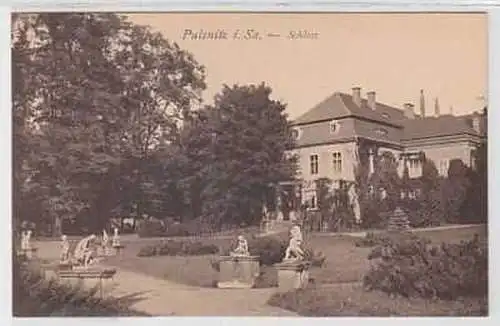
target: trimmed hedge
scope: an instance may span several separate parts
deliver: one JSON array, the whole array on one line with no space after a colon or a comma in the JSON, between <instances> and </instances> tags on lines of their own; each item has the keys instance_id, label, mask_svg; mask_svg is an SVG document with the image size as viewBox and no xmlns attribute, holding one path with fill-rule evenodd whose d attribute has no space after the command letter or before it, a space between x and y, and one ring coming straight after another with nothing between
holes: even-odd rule
<instances>
[{"instance_id":1,"label":"trimmed hedge","mask_svg":"<svg viewBox=\"0 0 500 326\"><path fill-rule=\"evenodd\" d=\"M204 244L199 241L179 241L169 240L167 241L162 241L156 244L146 246L141 248L137 256L141 257L162 256L189 256L206 255L215 254L219 252L219 247L213 244Z\"/></svg>"},{"instance_id":2,"label":"trimmed hedge","mask_svg":"<svg viewBox=\"0 0 500 326\"><path fill-rule=\"evenodd\" d=\"M375 262L370 270L364 277L364 285L367 290L379 290L392 295L401 295L407 297L437 298L447 300L454 300L461 297L486 297L488 289L488 251L486 245L480 242L476 234L471 241L463 241L459 244L443 244L439 246L430 245L430 241L423 239L400 239L396 241L390 241L373 249L368 258Z\"/></svg>"}]
</instances>

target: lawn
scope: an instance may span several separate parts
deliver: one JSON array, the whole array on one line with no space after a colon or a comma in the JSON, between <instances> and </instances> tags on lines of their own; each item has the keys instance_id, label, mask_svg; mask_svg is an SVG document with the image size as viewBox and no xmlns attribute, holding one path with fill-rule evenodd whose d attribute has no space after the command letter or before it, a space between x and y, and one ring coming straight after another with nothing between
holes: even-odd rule
<instances>
[{"instance_id":1,"label":"lawn","mask_svg":"<svg viewBox=\"0 0 500 326\"><path fill-rule=\"evenodd\" d=\"M159 240L141 239L123 243L127 246L122 256L110 258L109 263L124 269L183 284L205 287L212 287L217 278L217 273L211 266L211 261L217 258L217 255L181 257L162 256L150 257L137 257L137 253L143 246L157 242ZM326 284L360 282L363 276L370 266L370 262L366 258L371 249L354 247L354 243L358 238L347 236L318 236L312 235L307 241L315 249L323 252L327 258L324 268L313 268L310 275L319 284ZM435 243L446 242L459 242L463 240L471 239L474 233L478 233L482 239L486 239L486 226L475 226L470 228L460 229L423 231L418 232L419 235L428 238ZM276 283L276 274L272 268L262 268L264 278L263 283L270 284ZM214 244L222 248L227 248L232 242L228 239L203 239L203 243Z\"/></svg>"},{"instance_id":2,"label":"lawn","mask_svg":"<svg viewBox=\"0 0 500 326\"><path fill-rule=\"evenodd\" d=\"M316 250L322 251L327 258L326 263L322 268L313 268L310 272L315 284L310 289L282 294L276 294L270 299L269 304L294 311L303 316L484 316L488 314L487 298L462 299L453 301L395 298L378 291L365 291L362 287L361 280L371 265L367 257L372 248L355 247L354 243L360 238L348 236L326 236L310 235L304 240ZM161 256L149 257L137 257L137 253L143 246L157 242L158 240L139 239L126 244L126 249L121 256L110 258L109 263L120 268L183 284L204 287L213 287L218 275L210 263L219 256L213 255L182 257ZM477 233L483 241L487 239L487 230L485 225L458 229L418 231L417 235L427 238L437 245L442 242L453 243L471 239ZM277 272L271 267L261 267L262 276L256 286L272 286L277 284ZM227 239L199 239L205 243L217 245L221 248L228 248L232 241Z\"/></svg>"}]
</instances>

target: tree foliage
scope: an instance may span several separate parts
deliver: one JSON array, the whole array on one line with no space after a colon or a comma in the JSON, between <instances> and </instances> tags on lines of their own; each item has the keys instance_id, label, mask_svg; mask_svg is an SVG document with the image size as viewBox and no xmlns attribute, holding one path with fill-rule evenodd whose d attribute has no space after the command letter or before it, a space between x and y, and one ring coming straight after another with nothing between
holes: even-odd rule
<instances>
[{"instance_id":1,"label":"tree foliage","mask_svg":"<svg viewBox=\"0 0 500 326\"><path fill-rule=\"evenodd\" d=\"M285 111L285 105L270 98L271 90L266 84L255 85L224 87L216 97L213 106L208 106L198 112L196 116L181 134L179 155L178 160L189 164L183 164L182 175L179 181L183 192L186 206L190 208L192 218L200 216L215 223L253 223L260 220L262 207L270 185L293 178L295 171L293 158L286 157L285 152L292 148L293 144ZM267 135L263 140L262 135Z\"/></svg>"},{"instance_id":2,"label":"tree foliage","mask_svg":"<svg viewBox=\"0 0 500 326\"><path fill-rule=\"evenodd\" d=\"M130 23L124 17L107 13L44 13L14 16L12 40L13 74L13 105L15 149L14 153L16 189L14 198L17 218L47 220L50 226L61 226L61 219L83 218L95 229L102 228L112 213L120 209L132 197L139 205L148 179L144 175L149 163L149 156L161 142L168 142L177 129L177 125L199 99L198 92L204 88L204 70L191 55L147 28ZM25 210L36 206L39 214ZM139 189L139 194L129 195Z\"/></svg>"}]
</instances>

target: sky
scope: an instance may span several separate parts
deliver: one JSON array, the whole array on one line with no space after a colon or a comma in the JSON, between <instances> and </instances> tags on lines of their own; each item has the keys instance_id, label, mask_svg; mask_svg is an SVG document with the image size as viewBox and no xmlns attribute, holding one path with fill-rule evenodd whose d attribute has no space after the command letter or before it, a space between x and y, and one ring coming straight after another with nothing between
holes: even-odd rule
<instances>
[{"instance_id":1,"label":"sky","mask_svg":"<svg viewBox=\"0 0 500 326\"><path fill-rule=\"evenodd\" d=\"M204 100L209 104L225 83L229 85L266 82L273 90L273 97L287 104L287 112L293 120L336 91L350 93L353 87L361 87L363 97L369 91L376 91L377 101L400 108L407 102L419 103L420 89L424 90L427 115L434 115L434 100L438 98L441 113L463 114L479 110L484 104L480 97L487 97L487 16L483 14L440 13L235 13L143 13L128 15L133 22L150 27L192 54L206 69L207 90L203 94ZM202 31L215 33L222 30L227 33L229 39L205 40L182 37L188 29L194 33ZM237 30L245 31L250 29L259 32L262 39L231 39ZM289 39L288 34L306 30L309 35L316 33L316 38ZM280 37L266 37L268 33L279 33Z\"/></svg>"}]
</instances>

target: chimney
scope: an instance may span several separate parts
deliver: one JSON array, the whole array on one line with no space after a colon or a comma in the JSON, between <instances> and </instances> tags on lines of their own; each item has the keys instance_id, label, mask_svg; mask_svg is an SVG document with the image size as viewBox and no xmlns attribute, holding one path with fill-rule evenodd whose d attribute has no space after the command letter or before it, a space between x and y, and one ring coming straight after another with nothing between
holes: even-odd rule
<instances>
[{"instance_id":1,"label":"chimney","mask_svg":"<svg viewBox=\"0 0 500 326\"><path fill-rule=\"evenodd\" d=\"M439 101L437 97L436 96L434 106L435 116L438 117L440 116L440 110Z\"/></svg>"},{"instance_id":2,"label":"chimney","mask_svg":"<svg viewBox=\"0 0 500 326\"><path fill-rule=\"evenodd\" d=\"M353 101L357 106L361 107L361 88L359 87L353 87L352 89L352 93Z\"/></svg>"},{"instance_id":3,"label":"chimney","mask_svg":"<svg viewBox=\"0 0 500 326\"><path fill-rule=\"evenodd\" d=\"M376 110L376 93L375 91L371 91L367 93L367 99L368 107L372 109L372 110Z\"/></svg>"},{"instance_id":4,"label":"chimney","mask_svg":"<svg viewBox=\"0 0 500 326\"><path fill-rule=\"evenodd\" d=\"M420 112L421 118L425 118L425 102L424 91L422 88L420 91Z\"/></svg>"},{"instance_id":5,"label":"chimney","mask_svg":"<svg viewBox=\"0 0 500 326\"><path fill-rule=\"evenodd\" d=\"M414 105L411 103L405 103L404 106L404 113L406 117L410 119L414 119L415 118Z\"/></svg>"}]
</instances>

